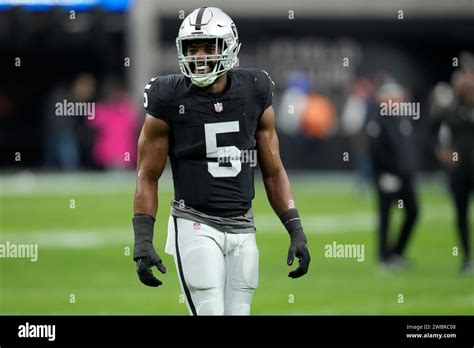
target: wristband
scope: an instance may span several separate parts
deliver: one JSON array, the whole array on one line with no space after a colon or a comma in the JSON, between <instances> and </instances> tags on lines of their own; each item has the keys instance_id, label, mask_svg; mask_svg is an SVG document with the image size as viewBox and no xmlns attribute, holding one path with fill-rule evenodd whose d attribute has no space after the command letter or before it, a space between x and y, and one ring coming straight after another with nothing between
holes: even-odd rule
<instances>
[{"instance_id":1,"label":"wristband","mask_svg":"<svg viewBox=\"0 0 474 348\"><path fill-rule=\"evenodd\" d=\"M138 258L143 257L148 255L148 251L149 245L148 243L152 244L153 238L153 233L155 218L150 215L146 214L136 213L132 219L134 231L135 243L133 259L136 261Z\"/></svg>"},{"instance_id":2,"label":"wristband","mask_svg":"<svg viewBox=\"0 0 474 348\"><path fill-rule=\"evenodd\" d=\"M300 217L299 216L297 208L293 208L280 215L279 217L282 223L287 230L290 235L290 236L298 232L298 231L303 229L301 223Z\"/></svg>"}]
</instances>

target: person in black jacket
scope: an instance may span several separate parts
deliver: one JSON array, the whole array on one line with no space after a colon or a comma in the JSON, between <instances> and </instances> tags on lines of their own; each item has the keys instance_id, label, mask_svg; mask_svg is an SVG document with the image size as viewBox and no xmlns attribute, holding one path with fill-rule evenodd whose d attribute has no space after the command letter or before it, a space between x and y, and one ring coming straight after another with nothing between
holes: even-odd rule
<instances>
[{"instance_id":1,"label":"person in black jacket","mask_svg":"<svg viewBox=\"0 0 474 348\"><path fill-rule=\"evenodd\" d=\"M450 187L456 211L457 228L463 253L461 272L474 274L474 263L471 252L468 209L470 196L474 187L474 72L458 70L453 76L453 88L451 92L448 85L438 84L433 93L432 114L434 121L434 131L439 133L439 143L436 150L436 154L448 174Z\"/></svg>"},{"instance_id":2,"label":"person in black jacket","mask_svg":"<svg viewBox=\"0 0 474 348\"><path fill-rule=\"evenodd\" d=\"M378 198L378 216L379 220L378 227L379 243L378 250L379 262L388 268L405 267L409 264L404 254L405 250L418 216L418 207L413 180L417 164L417 160L412 119L416 119L415 108L411 108L415 103L408 103L404 88L395 82L388 82L380 86L376 93L375 102L369 110L369 120L366 127L374 173L374 181ZM402 224L398 239L395 245L389 245L388 240L390 209L394 203L405 211L405 218Z\"/></svg>"}]
</instances>

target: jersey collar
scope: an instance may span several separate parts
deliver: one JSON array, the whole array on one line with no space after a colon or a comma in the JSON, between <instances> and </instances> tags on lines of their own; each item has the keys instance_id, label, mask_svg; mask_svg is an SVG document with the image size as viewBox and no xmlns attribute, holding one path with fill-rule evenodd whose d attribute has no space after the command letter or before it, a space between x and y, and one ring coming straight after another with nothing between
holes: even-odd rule
<instances>
[{"instance_id":1,"label":"jersey collar","mask_svg":"<svg viewBox=\"0 0 474 348\"><path fill-rule=\"evenodd\" d=\"M211 94L206 92L204 89L194 85L189 78L186 78L188 83L191 94L197 97L203 97L207 99L216 100L226 100L230 99L235 98L239 95L239 92L241 88L241 83L234 73L231 68L227 73L228 78L230 81L230 87L225 91L221 94L214 96Z\"/></svg>"}]
</instances>

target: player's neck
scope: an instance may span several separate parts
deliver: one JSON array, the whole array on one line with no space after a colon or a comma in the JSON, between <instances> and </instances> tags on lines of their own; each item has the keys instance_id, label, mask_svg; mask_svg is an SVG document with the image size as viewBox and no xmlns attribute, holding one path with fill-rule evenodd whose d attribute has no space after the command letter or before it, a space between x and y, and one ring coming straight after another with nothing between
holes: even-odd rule
<instances>
[{"instance_id":1,"label":"player's neck","mask_svg":"<svg viewBox=\"0 0 474 348\"><path fill-rule=\"evenodd\" d=\"M216 79L214 83L204 89L208 93L209 93L213 94L222 92L226 89L228 81L227 72Z\"/></svg>"}]
</instances>

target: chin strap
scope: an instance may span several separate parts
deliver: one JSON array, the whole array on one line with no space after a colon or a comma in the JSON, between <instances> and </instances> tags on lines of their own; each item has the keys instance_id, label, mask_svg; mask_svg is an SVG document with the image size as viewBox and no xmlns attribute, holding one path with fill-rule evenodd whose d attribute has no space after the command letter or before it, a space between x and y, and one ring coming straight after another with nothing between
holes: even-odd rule
<instances>
[{"instance_id":1,"label":"chin strap","mask_svg":"<svg viewBox=\"0 0 474 348\"><path fill-rule=\"evenodd\" d=\"M191 80L193 84L201 88L206 87L212 84L217 78L217 76L210 76L208 77L191 77Z\"/></svg>"}]
</instances>

